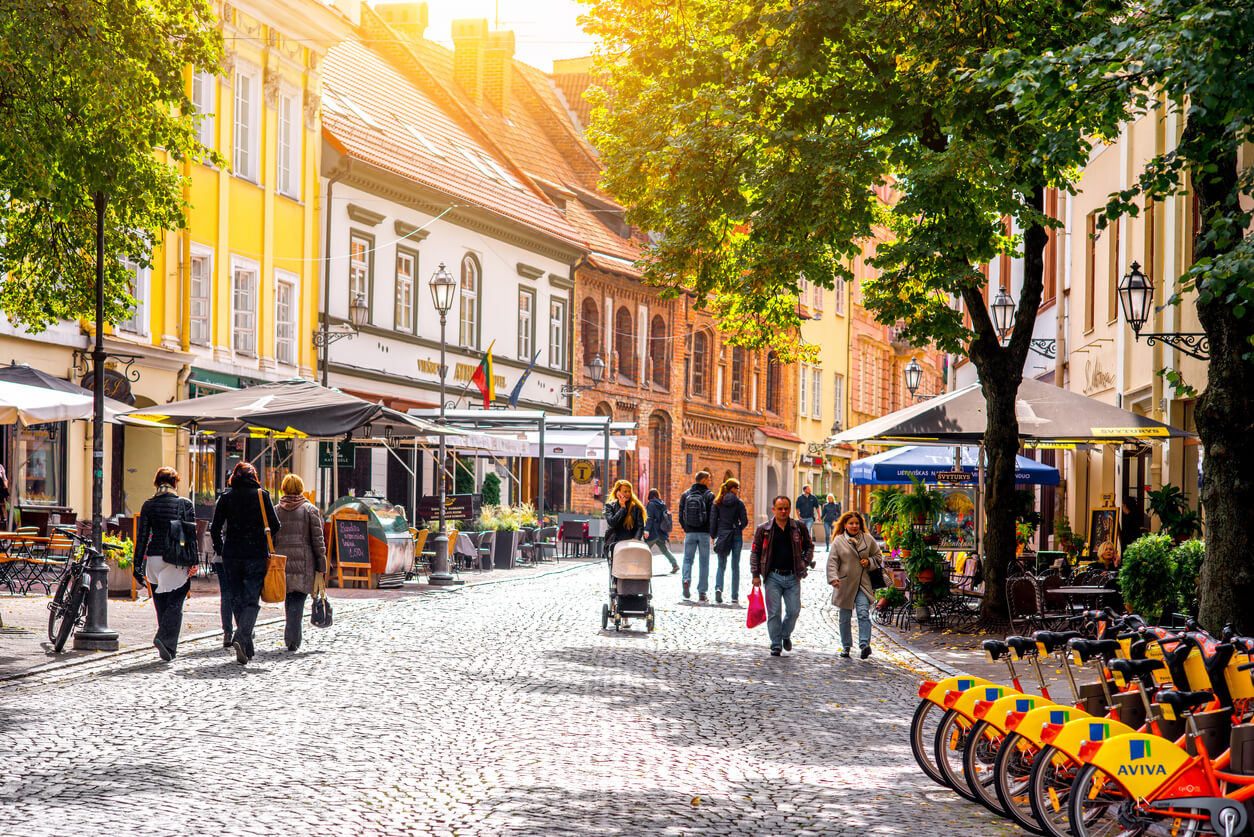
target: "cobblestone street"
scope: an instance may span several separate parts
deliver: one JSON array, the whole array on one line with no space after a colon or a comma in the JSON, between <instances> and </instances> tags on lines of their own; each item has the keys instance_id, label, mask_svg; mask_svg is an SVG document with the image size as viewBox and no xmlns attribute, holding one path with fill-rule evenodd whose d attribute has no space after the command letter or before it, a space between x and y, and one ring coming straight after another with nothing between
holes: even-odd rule
<instances>
[{"instance_id":1,"label":"cobblestone street","mask_svg":"<svg viewBox=\"0 0 1254 837\"><path fill-rule=\"evenodd\" d=\"M657 632L600 632L605 568L594 564L542 577L369 605L340 616L328 631L307 628L302 651L292 656L280 646L281 625L259 631L257 659L243 669L214 641L184 644L175 663L159 663L154 654L128 655L0 686L0 832L4 835L141 835L659 834L762 835L825 834L996 835L1019 833L987 812L928 782L911 759L906 733L923 669L910 670L881 651L867 661L838 659L834 616L821 608L828 587L814 574L804 584L806 602L790 656L769 657L764 627L746 631L743 609L683 603L677 575L654 578Z\"/></svg>"}]
</instances>

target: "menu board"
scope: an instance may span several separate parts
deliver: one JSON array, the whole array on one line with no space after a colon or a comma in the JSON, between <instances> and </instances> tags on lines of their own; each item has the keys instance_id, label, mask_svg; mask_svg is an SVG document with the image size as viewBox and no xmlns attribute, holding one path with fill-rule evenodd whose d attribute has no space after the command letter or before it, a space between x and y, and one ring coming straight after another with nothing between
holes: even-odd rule
<instances>
[{"instance_id":1,"label":"menu board","mask_svg":"<svg viewBox=\"0 0 1254 837\"><path fill-rule=\"evenodd\" d=\"M365 515L342 514L334 516L334 545L338 564L342 567L347 566L370 567L368 519Z\"/></svg>"}]
</instances>

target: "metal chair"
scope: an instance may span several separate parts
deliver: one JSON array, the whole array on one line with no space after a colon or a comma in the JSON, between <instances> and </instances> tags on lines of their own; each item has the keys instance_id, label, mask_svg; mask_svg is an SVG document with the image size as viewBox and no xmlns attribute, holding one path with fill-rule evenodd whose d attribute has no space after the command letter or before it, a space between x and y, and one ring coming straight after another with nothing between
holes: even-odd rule
<instances>
[{"instance_id":1,"label":"metal chair","mask_svg":"<svg viewBox=\"0 0 1254 837\"><path fill-rule=\"evenodd\" d=\"M1006 584L1007 608L1012 630L1021 634L1028 633L1041 623L1036 579L1029 575L1020 575L1008 579Z\"/></svg>"},{"instance_id":2,"label":"metal chair","mask_svg":"<svg viewBox=\"0 0 1254 837\"><path fill-rule=\"evenodd\" d=\"M477 539L472 536L472 542L477 540L476 547L476 555L477 559L475 568L479 570L491 570L493 566L493 556L497 534L496 530L480 533Z\"/></svg>"},{"instance_id":3,"label":"metal chair","mask_svg":"<svg viewBox=\"0 0 1254 837\"><path fill-rule=\"evenodd\" d=\"M588 547L590 542L586 521L578 520L570 520L562 522L559 539L562 549L562 555L567 556L573 553L575 557L580 557Z\"/></svg>"}]
</instances>

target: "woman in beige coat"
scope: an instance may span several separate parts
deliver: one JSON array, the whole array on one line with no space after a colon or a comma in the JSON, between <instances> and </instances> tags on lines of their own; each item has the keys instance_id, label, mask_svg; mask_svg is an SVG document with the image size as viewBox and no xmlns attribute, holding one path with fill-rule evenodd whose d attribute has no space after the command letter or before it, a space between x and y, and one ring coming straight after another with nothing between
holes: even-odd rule
<instances>
[{"instance_id":1,"label":"woman in beige coat","mask_svg":"<svg viewBox=\"0 0 1254 837\"><path fill-rule=\"evenodd\" d=\"M832 604L839 609L839 623L842 646L841 657L850 657L851 641L851 619L853 611L857 609L859 629L859 642L862 660L871 655L871 634L870 611L873 593L869 577L869 570L882 567L882 556L875 538L865 531L865 521L860 513L852 511L843 514L838 520L829 549L826 577L833 588Z\"/></svg>"},{"instance_id":2,"label":"woman in beige coat","mask_svg":"<svg viewBox=\"0 0 1254 837\"><path fill-rule=\"evenodd\" d=\"M306 597L324 587L327 560L322 516L314 505L303 496L304 486L300 477L289 473L282 481L283 496L278 505L277 514L281 524L274 546L276 552L286 556L286 610L285 640L288 650L294 652L300 647L302 636L302 623Z\"/></svg>"}]
</instances>

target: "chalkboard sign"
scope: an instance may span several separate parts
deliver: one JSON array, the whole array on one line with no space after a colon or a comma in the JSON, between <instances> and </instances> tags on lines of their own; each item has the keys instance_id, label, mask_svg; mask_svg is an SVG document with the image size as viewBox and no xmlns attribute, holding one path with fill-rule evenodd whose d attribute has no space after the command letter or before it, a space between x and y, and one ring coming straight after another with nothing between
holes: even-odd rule
<instances>
[{"instance_id":1,"label":"chalkboard sign","mask_svg":"<svg viewBox=\"0 0 1254 837\"><path fill-rule=\"evenodd\" d=\"M481 496L477 494L455 494L446 496L445 515L446 521L455 522L473 521L479 516L481 505ZM423 520L430 522L438 519L439 511L439 503L438 496L425 496L419 499L417 508L418 514Z\"/></svg>"},{"instance_id":2,"label":"chalkboard sign","mask_svg":"<svg viewBox=\"0 0 1254 837\"><path fill-rule=\"evenodd\" d=\"M339 566L370 567L368 523L368 518L362 515L342 514L334 517L334 545Z\"/></svg>"}]
</instances>

